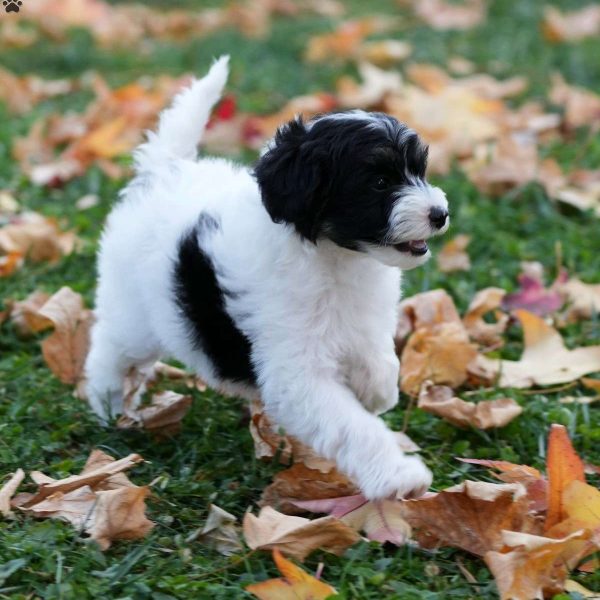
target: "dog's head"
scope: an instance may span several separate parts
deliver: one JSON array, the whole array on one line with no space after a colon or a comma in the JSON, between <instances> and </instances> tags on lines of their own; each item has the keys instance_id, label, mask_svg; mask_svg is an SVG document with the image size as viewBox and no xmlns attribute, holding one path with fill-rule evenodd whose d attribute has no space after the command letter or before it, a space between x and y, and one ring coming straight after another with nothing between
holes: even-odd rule
<instances>
[{"instance_id":1,"label":"dog's head","mask_svg":"<svg viewBox=\"0 0 600 600\"><path fill-rule=\"evenodd\" d=\"M325 237L345 248L369 253L384 264L409 269L423 264L430 256L426 240L447 230L449 223L448 209L445 195L439 188L429 185L425 179L428 151L415 132L386 114L353 111L321 116L306 123L298 118L281 127L257 163L255 172L261 191L263 202L273 221L292 224L301 236L314 242Z\"/></svg>"}]
</instances>

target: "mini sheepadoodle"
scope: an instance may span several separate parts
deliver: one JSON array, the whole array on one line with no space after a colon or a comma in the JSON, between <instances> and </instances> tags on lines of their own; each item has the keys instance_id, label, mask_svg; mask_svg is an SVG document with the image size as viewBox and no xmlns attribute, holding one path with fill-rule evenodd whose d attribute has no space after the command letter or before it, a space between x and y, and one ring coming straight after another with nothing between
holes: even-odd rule
<instances>
[{"instance_id":1,"label":"mini sheepadoodle","mask_svg":"<svg viewBox=\"0 0 600 600\"><path fill-rule=\"evenodd\" d=\"M425 181L427 150L415 132L387 114L355 111L321 115L307 122L299 117L280 127L252 170L223 159L197 156L197 149L212 108L219 99L228 75L228 57L221 57L204 78L194 82L161 114L158 128L135 153L136 172L108 219L99 254L99 277L91 351L86 363L87 389L92 409L102 418L122 412L124 375L134 366L142 369L161 357L175 357L215 388L232 395L262 398L268 415L288 432L330 460L355 481L369 499L420 496L431 484L431 474L418 457L405 456L379 415L397 404L399 365L393 346L402 271L424 264L430 255L426 239L446 231L450 222L445 194Z\"/></svg>"}]
</instances>

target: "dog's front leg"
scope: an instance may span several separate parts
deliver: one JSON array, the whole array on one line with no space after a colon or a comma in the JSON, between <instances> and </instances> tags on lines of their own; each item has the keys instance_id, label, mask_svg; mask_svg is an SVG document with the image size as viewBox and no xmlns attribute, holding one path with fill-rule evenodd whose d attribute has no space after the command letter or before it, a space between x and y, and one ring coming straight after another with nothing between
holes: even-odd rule
<instances>
[{"instance_id":1,"label":"dog's front leg","mask_svg":"<svg viewBox=\"0 0 600 600\"><path fill-rule=\"evenodd\" d=\"M355 359L349 369L348 379L350 386L366 409L375 414L380 414L389 410L397 404L399 396L398 382L399 376L399 361L392 348L386 353L375 347L369 348L365 348Z\"/></svg>"},{"instance_id":2,"label":"dog's front leg","mask_svg":"<svg viewBox=\"0 0 600 600\"><path fill-rule=\"evenodd\" d=\"M355 481L368 499L379 499L397 495L403 497L417 497L427 491L432 479L430 472L417 457L405 456L399 448L392 434L383 421L365 409L351 390L337 380L334 373L329 374L307 371L301 377L297 371L293 374L284 367L272 371L262 379L261 391L267 412L272 419L291 434L323 456L336 462L339 469Z\"/></svg>"}]
</instances>

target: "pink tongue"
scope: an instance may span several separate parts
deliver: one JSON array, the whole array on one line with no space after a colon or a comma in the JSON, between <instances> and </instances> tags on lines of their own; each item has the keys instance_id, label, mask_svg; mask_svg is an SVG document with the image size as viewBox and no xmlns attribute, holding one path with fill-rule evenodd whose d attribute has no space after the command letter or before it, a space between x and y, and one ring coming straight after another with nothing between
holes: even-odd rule
<instances>
[{"instance_id":1,"label":"pink tongue","mask_svg":"<svg viewBox=\"0 0 600 600\"><path fill-rule=\"evenodd\" d=\"M426 249L427 247L425 240L414 240L409 242L409 247L413 250L417 250L417 251Z\"/></svg>"}]
</instances>

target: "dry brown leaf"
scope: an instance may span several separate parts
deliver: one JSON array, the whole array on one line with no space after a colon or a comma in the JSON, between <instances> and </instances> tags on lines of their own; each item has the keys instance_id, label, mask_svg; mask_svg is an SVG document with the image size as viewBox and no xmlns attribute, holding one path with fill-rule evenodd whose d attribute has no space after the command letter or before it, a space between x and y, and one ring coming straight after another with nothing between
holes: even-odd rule
<instances>
[{"instance_id":1,"label":"dry brown leaf","mask_svg":"<svg viewBox=\"0 0 600 600\"><path fill-rule=\"evenodd\" d=\"M10 502L15 493L25 476L25 474L23 470L19 468L4 485L0 488L0 515L7 517L12 514Z\"/></svg>"},{"instance_id":2,"label":"dry brown leaf","mask_svg":"<svg viewBox=\"0 0 600 600\"><path fill-rule=\"evenodd\" d=\"M536 181L543 185L549 195L553 196L565 186L567 180L557 162L552 159L539 160L537 144L530 138L518 138L514 136L501 136L491 149L488 145L482 148L481 156L474 159L465 164L465 168L469 177L479 190L489 195L500 195L515 187L523 186L528 183Z\"/></svg>"},{"instance_id":3,"label":"dry brown leaf","mask_svg":"<svg viewBox=\"0 0 600 600\"><path fill-rule=\"evenodd\" d=\"M561 12L556 6L548 6L544 7L544 19L542 23L542 28L545 38L551 42L578 41L582 39L600 34L600 5L595 4L591 4L587 6L571 12Z\"/></svg>"},{"instance_id":4,"label":"dry brown leaf","mask_svg":"<svg viewBox=\"0 0 600 600\"><path fill-rule=\"evenodd\" d=\"M572 322L584 319L590 319L595 314L600 313L600 284L587 284L574 277L563 284L559 286L559 291L566 296L567 301L569 304L565 315L568 321Z\"/></svg>"},{"instance_id":5,"label":"dry brown leaf","mask_svg":"<svg viewBox=\"0 0 600 600\"><path fill-rule=\"evenodd\" d=\"M63 287L50 298L38 311L37 317L48 319L54 326L54 331L41 343L44 359L51 370L63 383L75 384L82 378L85 359L89 348L89 334L93 321L93 313L83 307L83 301L81 295L75 292L68 287Z\"/></svg>"},{"instance_id":6,"label":"dry brown leaf","mask_svg":"<svg viewBox=\"0 0 600 600\"><path fill-rule=\"evenodd\" d=\"M210 504L209 513L206 521L203 527L187 537L186 542L199 541L199 542L215 549L220 553L227 556L237 553L243 549L240 539L239 528L236 517L214 504Z\"/></svg>"},{"instance_id":7,"label":"dry brown leaf","mask_svg":"<svg viewBox=\"0 0 600 600\"><path fill-rule=\"evenodd\" d=\"M483 0L464 0L460 3L443 0L411 0L415 13L426 23L433 28L439 30L444 30L457 29L462 30L472 28L482 23L486 16L486 7Z\"/></svg>"},{"instance_id":8,"label":"dry brown leaf","mask_svg":"<svg viewBox=\"0 0 600 600\"><path fill-rule=\"evenodd\" d=\"M311 552L318 548L340 555L346 548L358 541L360 537L352 528L333 517L329 516L313 520L282 514L267 506L261 509L258 517L249 512L244 516L243 527L244 535L247 545L252 549L279 549L287 555L302 560Z\"/></svg>"},{"instance_id":9,"label":"dry brown leaf","mask_svg":"<svg viewBox=\"0 0 600 600\"><path fill-rule=\"evenodd\" d=\"M348 478L334 468L326 472L309 468L304 464L300 462L287 469L276 474L271 484L264 489L261 498L261 506L273 506L286 513L300 513L293 502L308 500L334 498L356 494L359 490Z\"/></svg>"},{"instance_id":10,"label":"dry brown leaf","mask_svg":"<svg viewBox=\"0 0 600 600\"><path fill-rule=\"evenodd\" d=\"M577 170L569 174L569 181L567 186L560 189L556 194L556 199L562 202L575 207L580 210L585 211L591 210L596 215L600 217L600 170Z\"/></svg>"},{"instance_id":11,"label":"dry brown leaf","mask_svg":"<svg viewBox=\"0 0 600 600\"><path fill-rule=\"evenodd\" d=\"M137 454L131 454L126 457L119 460L108 461L104 460L83 471L78 475L72 475L66 478L59 480L50 480L47 476L44 482L39 485L38 491L29 498L22 504L18 507L29 508L40 502L49 496L58 492L65 493L75 490L87 485L93 490L101 490L99 484L109 478L130 468L143 461L142 457ZM114 489L121 489L121 485Z\"/></svg>"},{"instance_id":12,"label":"dry brown leaf","mask_svg":"<svg viewBox=\"0 0 600 600\"><path fill-rule=\"evenodd\" d=\"M88 486L86 485L79 488L66 492L57 491L34 505L23 510L27 513L37 518L55 518L71 523L76 530L83 530L86 524L91 517L97 501L97 494Z\"/></svg>"},{"instance_id":13,"label":"dry brown leaf","mask_svg":"<svg viewBox=\"0 0 600 600\"><path fill-rule=\"evenodd\" d=\"M569 128L576 128L584 126L589 126L598 127L600 124L600 95L583 88L567 84L561 74L555 73L552 78L552 87L549 95L550 101L564 108L564 123Z\"/></svg>"},{"instance_id":14,"label":"dry brown leaf","mask_svg":"<svg viewBox=\"0 0 600 600\"><path fill-rule=\"evenodd\" d=\"M401 503L397 500L381 500L374 502L368 502L342 516L340 520L349 525L357 531L362 531L369 540L384 543L392 543L398 546L404 545L411 536L411 528L404 518Z\"/></svg>"},{"instance_id":15,"label":"dry brown leaf","mask_svg":"<svg viewBox=\"0 0 600 600\"><path fill-rule=\"evenodd\" d=\"M440 417L459 427L474 427L480 429L497 428L504 427L522 413L522 408L513 399L505 398L490 400L482 400L477 403L467 402L455 396L453 390L446 386L433 385L431 381L425 381L419 394L418 407L425 411Z\"/></svg>"},{"instance_id":16,"label":"dry brown leaf","mask_svg":"<svg viewBox=\"0 0 600 600\"><path fill-rule=\"evenodd\" d=\"M503 343L502 335L506 329L509 320L509 316L500 312L499 309L506 292L500 288L490 287L479 291L472 300L462 320L470 338L474 341L486 347L500 347ZM492 311L495 311L496 323L489 323L485 321L483 316Z\"/></svg>"},{"instance_id":17,"label":"dry brown leaf","mask_svg":"<svg viewBox=\"0 0 600 600\"><path fill-rule=\"evenodd\" d=\"M305 58L310 62L332 61L336 59L348 59L357 57L360 53L363 40L369 35L388 31L392 28L394 19L378 17L366 17L362 19L343 22L333 32L311 37L305 52Z\"/></svg>"},{"instance_id":18,"label":"dry brown leaf","mask_svg":"<svg viewBox=\"0 0 600 600\"><path fill-rule=\"evenodd\" d=\"M94 449L88 458L80 475L87 475L91 473L95 473L103 469L109 468L113 473L107 477L91 484L93 491L118 489L124 487L132 487L134 485L125 474L123 471L114 472L116 459L99 449ZM31 473L32 479L35 473ZM44 483L40 481L35 483Z\"/></svg>"},{"instance_id":19,"label":"dry brown leaf","mask_svg":"<svg viewBox=\"0 0 600 600\"><path fill-rule=\"evenodd\" d=\"M150 493L148 486L138 487L134 486L96 492L97 499L94 510L86 524L86 531L99 545L102 550L108 549L114 540L125 539L138 539L143 537L155 526L145 515L145 499Z\"/></svg>"},{"instance_id":20,"label":"dry brown leaf","mask_svg":"<svg viewBox=\"0 0 600 600\"><path fill-rule=\"evenodd\" d=\"M505 387L526 388L535 385L552 385L574 381L587 374L600 371L600 346L588 346L570 350L566 348L560 334L541 318L525 310L516 310L515 315L523 325L524 337L524 350L520 361L492 359L479 355L468 368L474 376L490 382L497 380L500 386Z\"/></svg>"},{"instance_id":21,"label":"dry brown leaf","mask_svg":"<svg viewBox=\"0 0 600 600\"><path fill-rule=\"evenodd\" d=\"M417 395L425 381L430 380L434 383L449 386L456 389L466 381L468 374L467 366L477 357L477 348L470 342L464 326L460 323L441 323L432 327L423 327L414 332L408 340L401 356L401 366L400 371L402 392L412 395Z\"/></svg>"},{"instance_id":22,"label":"dry brown leaf","mask_svg":"<svg viewBox=\"0 0 600 600\"><path fill-rule=\"evenodd\" d=\"M124 413L117 422L117 427L121 429L140 428L164 435L169 435L180 430L182 420L189 410L192 403L192 397L171 391L163 391L152 396L150 404L136 408L126 404Z\"/></svg>"},{"instance_id":23,"label":"dry brown leaf","mask_svg":"<svg viewBox=\"0 0 600 600\"><path fill-rule=\"evenodd\" d=\"M29 112L38 103L49 98L70 93L76 87L75 83L66 79L54 80L46 80L34 75L18 76L5 69L0 67L0 99L5 103L11 112L23 114Z\"/></svg>"},{"instance_id":24,"label":"dry brown leaf","mask_svg":"<svg viewBox=\"0 0 600 600\"><path fill-rule=\"evenodd\" d=\"M341 77L337 83L337 100L342 108L353 108L372 109L380 106L386 97L402 89L402 78L399 73L392 71L385 71L368 62L360 62L358 68L363 83L357 84L352 77Z\"/></svg>"},{"instance_id":25,"label":"dry brown leaf","mask_svg":"<svg viewBox=\"0 0 600 600\"><path fill-rule=\"evenodd\" d=\"M452 298L445 290L437 289L426 292L416 294L401 301L399 305L399 320L398 329L395 336L396 345L400 345L403 339L415 330L423 328L430 328L442 323L451 323L460 324L461 320Z\"/></svg>"},{"instance_id":26,"label":"dry brown leaf","mask_svg":"<svg viewBox=\"0 0 600 600\"><path fill-rule=\"evenodd\" d=\"M365 61L380 66L386 66L406 59L412 52L412 47L408 42L392 39L381 40L369 42L364 42L359 49L360 58Z\"/></svg>"},{"instance_id":27,"label":"dry brown leaf","mask_svg":"<svg viewBox=\"0 0 600 600\"><path fill-rule=\"evenodd\" d=\"M44 292L37 290L27 296L24 300L13 302L10 311L10 317L17 331L20 335L25 336L42 331L52 326L52 321L45 317L39 315L40 308L49 300L50 296Z\"/></svg>"},{"instance_id":28,"label":"dry brown leaf","mask_svg":"<svg viewBox=\"0 0 600 600\"><path fill-rule=\"evenodd\" d=\"M466 249L472 238L467 235L462 234L457 236L445 244L436 257L439 270L446 273L457 271L469 271L471 267L470 259Z\"/></svg>"},{"instance_id":29,"label":"dry brown leaf","mask_svg":"<svg viewBox=\"0 0 600 600\"><path fill-rule=\"evenodd\" d=\"M553 539L516 531L503 531L502 542L506 547L501 551L490 551L483 557L496 580L502 600L540 599L559 593L564 589L564 585L569 569L576 562L582 558L590 536L589 532L580 531L561 539Z\"/></svg>"},{"instance_id":30,"label":"dry brown leaf","mask_svg":"<svg viewBox=\"0 0 600 600\"><path fill-rule=\"evenodd\" d=\"M457 547L478 556L484 556L489 550L498 550L503 547L502 530L511 530L533 532L539 531L541 525L529 512L529 502L524 486L517 484L494 484L485 482L465 481L458 485L420 499L402 501L402 515L413 529L416 538L423 547L432 548L443 546Z\"/></svg>"},{"instance_id":31,"label":"dry brown leaf","mask_svg":"<svg viewBox=\"0 0 600 600\"><path fill-rule=\"evenodd\" d=\"M70 254L76 246L77 238L73 232L61 232L55 221L34 212L25 212L11 218L8 223L0 228L0 253L7 254L15 253L22 256L26 256L34 262L47 261L56 262L63 256Z\"/></svg>"}]
</instances>

